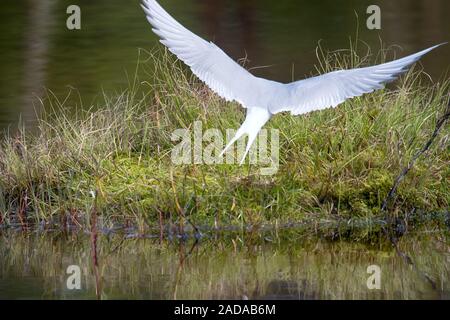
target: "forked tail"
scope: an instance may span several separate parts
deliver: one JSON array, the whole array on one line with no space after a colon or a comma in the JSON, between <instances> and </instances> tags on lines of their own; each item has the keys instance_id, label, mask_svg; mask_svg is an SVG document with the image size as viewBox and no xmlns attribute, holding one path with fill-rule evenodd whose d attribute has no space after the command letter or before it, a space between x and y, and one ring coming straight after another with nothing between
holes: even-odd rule
<instances>
[{"instance_id":1,"label":"forked tail","mask_svg":"<svg viewBox=\"0 0 450 320\"><path fill-rule=\"evenodd\" d=\"M247 155L259 132L266 122L271 118L272 114L268 110L261 108L248 108L247 115L245 120L234 136L225 148L221 153L219 157L222 157L225 152L240 138L245 135L248 135L248 140L245 152L240 164L241 166L245 161Z\"/></svg>"}]
</instances>

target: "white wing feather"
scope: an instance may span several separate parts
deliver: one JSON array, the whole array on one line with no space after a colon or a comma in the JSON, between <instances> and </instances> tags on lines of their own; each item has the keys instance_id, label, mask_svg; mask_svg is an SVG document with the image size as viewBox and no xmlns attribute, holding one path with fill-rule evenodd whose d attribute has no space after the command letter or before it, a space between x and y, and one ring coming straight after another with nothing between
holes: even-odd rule
<instances>
[{"instance_id":1,"label":"white wing feather","mask_svg":"<svg viewBox=\"0 0 450 320\"><path fill-rule=\"evenodd\" d=\"M395 80L397 76L405 72L410 65L419 60L422 56L440 45L435 46L412 55L387 63L371 67L331 72L323 75L285 84L261 78L255 77L225 54L221 49L211 42L207 42L184 27L173 18L154 0L143 0L143 8L154 32L161 38L161 42L174 54L191 68L193 73L219 95L228 101L237 101L245 108L262 108L273 114L285 111L289 111L294 115L302 114L331 107L335 107L347 99L382 88L384 83Z\"/></svg>"},{"instance_id":2,"label":"white wing feather","mask_svg":"<svg viewBox=\"0 0 450 320\"><path fill-rule=\"evenodd\" d=\"M440 44L403 58L386 63L370 67L342 70L331 72L323 75L302 80L288 84L290 96L283 100L280 105L270 108L272 114L284 111L289 111L294 115L302 114L331 107L335 107L350 98L356 97L383 88L383 84L393 81L401 74L407 71L409 66L416 62L424 55L442 44Z\"/></svg>"},{"instance_id":3,"label":"white wing feather","mask_svg":"<svg viewBox=\"0 0 450 320\"><path fill-rule=\"evenodd\" d=\"M219 95L228 101L236 101L240 103L245 107L251 107L258 103L252 99L253 95L252 91L256 91L254 87L258 82L255 77L224 53L221 49L211 42L207 42L184 27L174 19L154 0L144 0L142 6L146 14L148 20L153 27L153 31L161 38L160 42L164 44L169 50L190 67L193 73Z\"/></svg>"}]
</instances>

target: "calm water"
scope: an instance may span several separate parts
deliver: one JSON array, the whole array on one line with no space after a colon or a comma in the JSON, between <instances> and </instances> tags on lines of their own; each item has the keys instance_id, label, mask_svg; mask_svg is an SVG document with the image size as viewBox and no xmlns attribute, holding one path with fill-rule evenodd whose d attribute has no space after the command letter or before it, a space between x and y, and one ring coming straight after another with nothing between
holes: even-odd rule
<instances>
[{"instance_id":1,"label":"calm water","mask_svg":"<svg viewBox=\"0 0 450 320\"><path fill-rule=\"evenodd\" d=\"M348 299L450 299L450 246L448 237L423 235L401 239L400 249L412 258L417 269L410 266L392 249L337 242L333 243L300 239L283 244L269 243L261 240L238 237L220 241L204 241L195 246L191 243L159 245L155 240L132 239L124 240L119 235L111 238L100 237L98 244L98 267L94 269L90 238L85 235L72 236L48 234L27 236L11 233L0 235L0 299L70 299L74 298L93 299L97 298L96 289L102 299L244 299ZM80 266L81 290L71 290L67 288L67 268L71 265ZM381 270L380 289L369 290L367 286L368 276L367 267L377 265ZM435 289L424 277L425 273L435 284Z\"/></svg>"},{"instance_id":2,"label":"calm water","mask_svg":"<svg viewBox=\"0 0 450 320\"><path fill-rule=\"evenodd\" d=\"M183 299L218 298L249 299L268 298L316 299L370 298L379 299L450 299L450 255L449 238L422 236L402 240L401 248L413 258L418 270L407 265L393 250L345 243L307 242L300 240L281 244L237 238L219 242L205 241L193 247L192 243L160 245L153 240L140 240L100 237L98 248L99 268L93 267L89 237L85 235L71 236L50 234L25 236L12 233L0 235L0 298L96 298L96 288L102 298ZM324 47L332 50L348 48L349 37L355 35L357 23L355 12L359 17L359 37L374 48L379 48L379 37L387 45L399 45L398 55L408 54L434 44L450 40L450 0L354 0L350 1L230 0L160 0L161 4L186 26L202 36L213 40L235 59L247 56L253 69L254 74L282 81L302 78L314 71L316 45L321 38ZM134 73L139 48L152 49L157 42L136 0L112 0L78 1L82 11L82 30L70 32L66 27L66 8L73 0L1 0L0 5L0 129L15 126L20 117L32 124L39 106L38 100L47 88L63 100L70 90L76 89L81 99L71 98L67 103L87 108L101 102L102 91L112 94L128 87L127 74ZM422 59L425 70L436 80L450 68L450 44ZM382 31L370 31L365 28L366 9L369 4L378 4L382 10ZM69 265L78 265L81 269L81 290L68 291L66 270ZM381 290L367 290L367 268L370 264L381 266ZM436 284L435 289L422 276L427 273Z\"/></svg>"},{"instance_id":3,"label":"calm water","mask_svg":"<svg viewBox=\"0 0 450 320\"><path fill-rule=\"evenodd\" d=\"M400 45L403 49L396 54L407 54L437 43L450 40L450 0L352 0L348 1L236 0L160 0L161 4L186 26L202 36L213 40L234 58L241 58L247 55L250 60L250 67L270 66L262 69L255 69L253 73L281 81L288 81L301 78L311 73L315 62L315 47L321 38L326 48L334 50L348 47L348 38L356 34L357 14L359 18L360 38L375 48L379 48L379 37L388 45ZM37 97L42 96L44 88L51 90L62 100L72 87L79 91L84 108L100 102L102 89L109 94L127 88L126 72L133 73L137 58L138 48L150 49L156 44L156 38L152 33L136 0L112 0L78 1L82 11L82 30L70 32L66 27L66 6L75 3L71 0L1 0L0 5L0 129L15 124L20 116L32 123L39 105ZM422 61L426 69L436 80L449 67L450 45L434 52ZM378 4L382 11L382 31L370 31L365 28L366 9L369 4ZM78 99L71 99L70 104L81 104Z\"/></svg>"}]
</instances>

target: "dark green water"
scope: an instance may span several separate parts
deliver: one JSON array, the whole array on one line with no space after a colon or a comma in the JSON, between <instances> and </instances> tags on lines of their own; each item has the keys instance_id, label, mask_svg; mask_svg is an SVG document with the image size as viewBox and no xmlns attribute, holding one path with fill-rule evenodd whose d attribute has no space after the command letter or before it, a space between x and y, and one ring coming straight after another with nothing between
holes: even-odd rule
<instances>
[{"instance_id":1,"label":"dark green water","mask_svg":"<svg viewBox=\"0 0 450 320\"><path fill-rule=\"evenodd\" d=\"M308 242L298 239L278 244L237 238L224 241L204 241L192 248L192 243L159 245L157 241L99 237L98 268L94 268L91 244L87 235L69 236L6 233L0 236L0 299L46 298L50 299L75 298L96 299L96 289L102 298L177 299L243 298L342 299L450 299L450 250L448 237L424 235L402 239L399 247L413 259L417 268L410 267L393 249L345 243ZM20 117L32 124L39 106L39 99L47 88L62 100L72 89L80 93L71 95L68 106L88 108L102 101L102 91L110 95L128 87L127 73L133 75L139 48L150 50L157 42L136 0L44 0L1 0L0 5L0 129L16 125ZM349 47L349 36L354 37L359 16L359 38L377 50L380 37L387 46L400 45L396 55L404 55L450 39L450 0L382 0L322 1L254 0L228 1L160 0L161 4L181 22L201 36L213 40L234 58L249 57L250 67L269 66L252 70L255 74L281 81L301 78L314 71L316 45L321 38L324 47L333 50ZM450 66L450 44L424 58L423 67L436 81ZM378 4L382 11L382 30L370 31L365 27L366 9L369 4ZM66 7L71 4L80 5L82 12L82 30L70 32L66 27ZM79 266L81 271L81 290L67 289L67 268L71 265ZM367 287L367 267L378 265L381 271L381 288L372 290ZM435 287L423 277L429 275Z\"/></svg>"},{"instance_id":2,"label":"dark green water","mask_svg":"<svg viewBox=\"0 0 450 320\"><path fill-rule=\"evenodd\" d=\"M408 264L391 247L377 246L367 246L342 242L328 243L320 240L310 241L300 238L284 243L271 243L239 236L225 240L204 240L194 247L192 242L160 245L157 240L143 239L124 239L119 236L99 238L97 249L98 267L94 268L90 238L85 235L28 235L7 233L0 236L0 299L96 299L97 295L103 299L267 299L450 299L450 249L448 237L432 234L424 234L406 237L400 241L400 249L413 260L415 268ZM80 267L80 290L69 290L67 286L67 268L72 265ZM369 289L367 267L377 265L380 271L380 289ZM425 279L426 274L436 286Z\"/></svg>"},{"instance_id":3,"label":"dark green water","mask_svg":"<svg viewBox=\"0 0 450 320\"><path fill-rule=\"evenodd\" d=\"M109 94L122 90L128 86L126 73L133 74L138 54L138 48L151 49L157 41L145 19L138 0L98 0L94 1L50 0L1 0L0 5L0 128L15 126L20 116L32 123L39 106L38 97L43 95L44 89L50 90L63 100L71 88L78 90L82 102L75 93L67 105L88 107L101 102L102 90ZM446 0L359 0L339 1L243 0L239 1L223 0L196 1L192 0L160 0L161 4L186 26L203 37L213 40L235 59L247 56L250 60L249 67L270 66L266 68L253 70L255 74L282 81L302 78L314 71L316 44L322 39L324 47L333 50L349 47L349 36L354 37L359 19L359 38L378 50L380 37L387 46L398 45L403 49L397 51L397 55L404 55L435 44L450 40L450 2ZM442 48L423 59L423 66L436 79L449 68L450 46ZM382 28L379 32L366 29L366 9L371 3L381 6ZM71 31L66 28L66 7L75 3L81 7L81 30Z\"/></svg>"}]
</instances>

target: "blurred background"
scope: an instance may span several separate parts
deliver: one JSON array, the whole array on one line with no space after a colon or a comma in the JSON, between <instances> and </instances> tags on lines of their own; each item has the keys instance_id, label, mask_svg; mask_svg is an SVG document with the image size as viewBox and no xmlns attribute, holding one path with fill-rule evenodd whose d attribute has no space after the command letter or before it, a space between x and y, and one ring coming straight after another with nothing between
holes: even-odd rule
<instances>
[{"instance_id":1,"label":"blurred background","mask_svg":"<svg viewBox=\"0 0 450 320\"><path fill-rule=\"evenodd\" d=\"M153 49L157 40L146 20L137 0L1 0L0 5L0 129L15 128L20 118L32 125L40 99L48 89L63 100L71 88L80 93L71 96L69 101L87 108L101 102L103 93L113 94L128 87L127 73L134 74L138 55L138 48ZM335 50L349 47L349 38L354 39L359 28L359 39L367 42L376 52L380 47L380 38L386 46L397 45L397 57L409 54L432 45L450 40L450 0L323 0L319 1L285 0L160 0L161 5L190 30L216 43L235 59L247 57L249 67L268 66L252 71L256 75L287 82L300 79L312 73L316 58L315 49L320 39L325 49ZM435 81L449 72L450 60L450 44L423 58L422 64ZM367 6L377 4L381 9L381 30L370 30L366 29ZM68 30L66 26L67 7L74 4L81 8L81 30Z\"/></svg>"}]
</instances>

